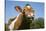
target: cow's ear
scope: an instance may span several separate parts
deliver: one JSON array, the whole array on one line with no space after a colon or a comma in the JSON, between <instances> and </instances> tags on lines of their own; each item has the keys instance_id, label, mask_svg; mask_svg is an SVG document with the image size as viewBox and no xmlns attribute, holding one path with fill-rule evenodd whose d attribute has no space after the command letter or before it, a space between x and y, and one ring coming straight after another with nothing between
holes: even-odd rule
<instances>
[{"instance_id":1,"label":"cow's ear","mask_svg":"<svg viewBox=\"0 0 46 31\"><path fill-rule=\"evenodd\" d=\"M15 6L16 11L20 11L21 13L22 10L20 6Z\"/></svg>"}]
</instances>

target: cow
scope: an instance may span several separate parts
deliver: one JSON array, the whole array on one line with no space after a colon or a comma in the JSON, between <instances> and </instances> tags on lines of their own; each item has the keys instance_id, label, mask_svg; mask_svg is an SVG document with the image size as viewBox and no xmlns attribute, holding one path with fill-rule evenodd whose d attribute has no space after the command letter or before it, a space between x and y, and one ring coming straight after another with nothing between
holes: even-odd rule
<instances>
[{"instance_id":1,"label":"cow","mask_svg":"<svg viewBox=\"0 0 46 31\"><path fill-rule=\"evenodd\" d=\"M34 14L32 10L32 8L29 4L25 4L27 5L23 8L22 8L19 6L15 6L16 11L19 12L20 12L18 16L17 15L16 19L13 20L9 26L9 29L12 30L19 30L23 29L21 30L26 29L30 29L30 22L31 24L34 19Z\"/></svg>"}]
</instances>

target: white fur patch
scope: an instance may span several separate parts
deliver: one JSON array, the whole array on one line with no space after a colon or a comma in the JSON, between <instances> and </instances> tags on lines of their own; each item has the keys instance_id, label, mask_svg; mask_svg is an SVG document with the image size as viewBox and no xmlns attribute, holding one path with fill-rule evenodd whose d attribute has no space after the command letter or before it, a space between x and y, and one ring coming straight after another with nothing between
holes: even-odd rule
<instances>
[{"instance_id":1,"label":"white fur patch","mask_svg":"<svg viewBox=\"0 0 46 31\"><path fill-rule=\"evenodd\" d=\"M14 27L15 22L17 21L19 16L21 13L20 13L14 21L9 25L9 29L11 29L11 31Z\"/></svg>"}]
</instances>

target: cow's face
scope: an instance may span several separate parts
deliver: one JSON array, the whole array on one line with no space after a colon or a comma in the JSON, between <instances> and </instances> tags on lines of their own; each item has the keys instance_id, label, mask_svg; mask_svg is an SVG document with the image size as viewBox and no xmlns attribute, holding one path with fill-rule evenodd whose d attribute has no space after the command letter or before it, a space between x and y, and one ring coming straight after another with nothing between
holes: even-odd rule
<instances>
[{"instance_id":1,"label":"cow's face","mask_svg":"<svg viewBox=\"0 0 46 31\"><path fill-rule=\"evenodd\" d=\"M24 6L25 15L29 17L33 16L32 7L30 6L26 6L25 8Z\"/></svg>"}]
</instances>

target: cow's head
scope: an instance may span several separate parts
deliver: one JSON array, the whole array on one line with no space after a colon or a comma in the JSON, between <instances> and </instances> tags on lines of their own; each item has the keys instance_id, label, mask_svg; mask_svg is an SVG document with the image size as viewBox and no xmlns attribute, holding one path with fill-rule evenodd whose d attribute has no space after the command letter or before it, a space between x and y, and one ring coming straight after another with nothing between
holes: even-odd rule
<instances>
[{"instance_id":1,"label":"cow's head","mask_svg":"<svg viewBox=\"0 0 46 31\"><path fill-rule=\"evenodd\" d=\"M32 8L28 3L24 8L25 15L29 17L32 16L33 16Z\"/></svg>"},{"instance_id":2,"label":"cow's head","mask_svg":"<svg viewBox=\"0 0 46 31\"><path fill-rule=\"evenodd\" d=\"M22 9L20 6L16 6L15 8L17 12L25 12L25 15L29 17L32 16L33 16L32 8L29 4L25 4L27 5Z\"/></svg>"}]
</instances>

